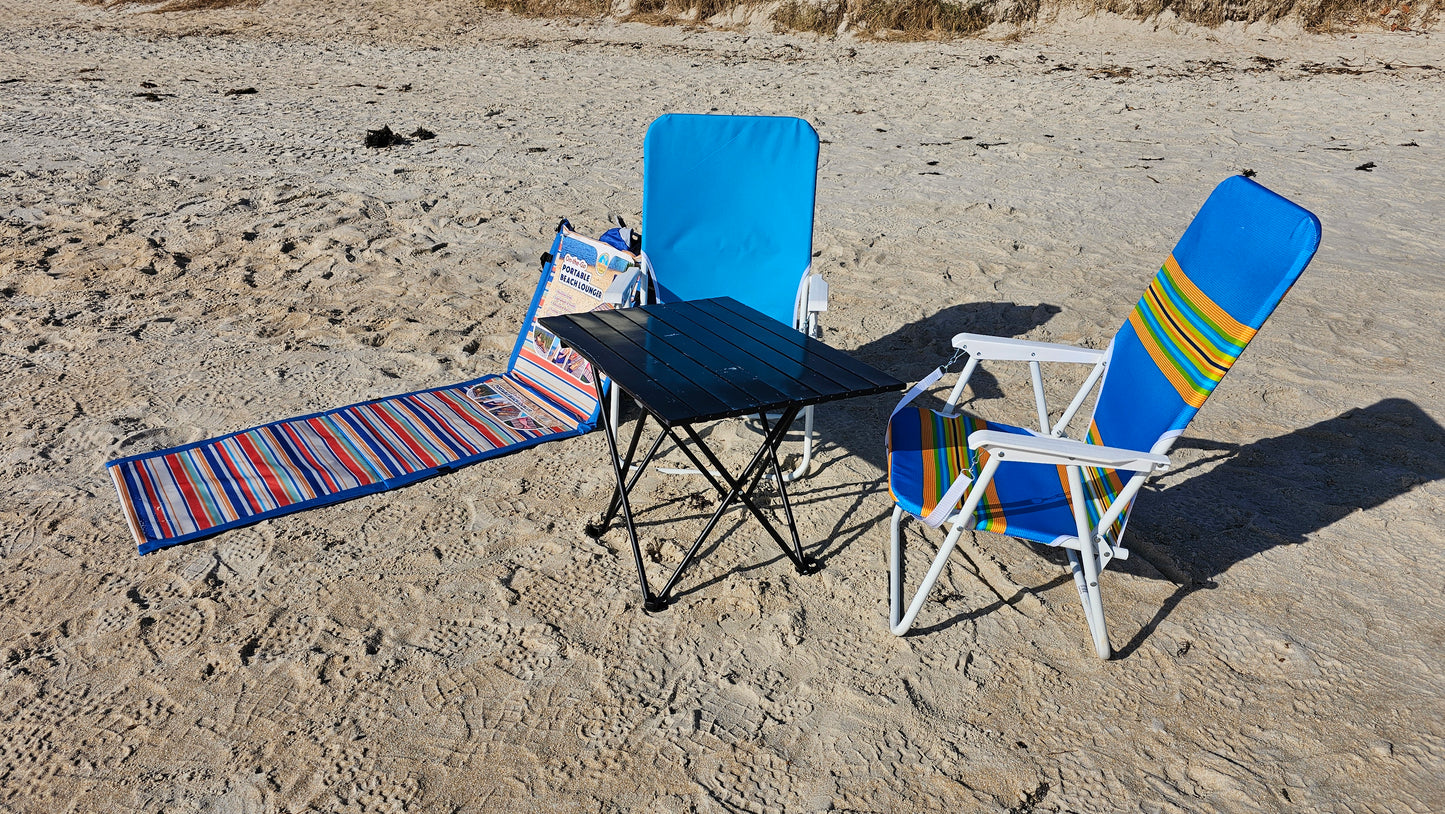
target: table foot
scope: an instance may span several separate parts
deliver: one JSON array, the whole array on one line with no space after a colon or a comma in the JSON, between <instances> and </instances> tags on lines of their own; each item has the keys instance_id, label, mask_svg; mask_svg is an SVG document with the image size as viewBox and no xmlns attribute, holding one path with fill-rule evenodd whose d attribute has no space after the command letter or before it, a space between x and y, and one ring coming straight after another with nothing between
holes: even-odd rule
<instances>
[{"instance_id":1,"label":"table foot","mask_svg":"<svg viewBox=\"0 0 1445 814\"><path fill-rule=\"evenodd\" d=\"M584 527L584 532L589 538L598 539L603 536L610 526L610 523L603 523L594 521L587 523Z\"/></svg>"},{"instance_id":2,"label":"table foot","mask_svg":"<svg viewBox=\"0 0 1445 814\"><path fill-rule=\"evenodd\" d=\"M643 604L643 608L645 612L652 613L660 612L666 610L669 606L669 602L666 598L658 597L652 597L645 600Z\"/></svg>"},{"instance_id":3,"label":"table foot","mask_svg":"<svg viewBox=\"0 0 1445 814\"><path fill-rule=\"evenodd\" d=\"M795 565L796 572L801 575L811 575L823 570L823 563L814 559L809 558L804 560L802 565Z\"/></svg>"}]
</instances>

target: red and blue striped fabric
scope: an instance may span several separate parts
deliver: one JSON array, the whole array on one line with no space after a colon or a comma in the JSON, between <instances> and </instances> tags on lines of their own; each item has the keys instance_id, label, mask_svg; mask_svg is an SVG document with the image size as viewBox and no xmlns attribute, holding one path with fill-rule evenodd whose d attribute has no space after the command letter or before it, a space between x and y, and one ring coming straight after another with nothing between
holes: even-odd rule
<instances>
[{"instance_id":1,"label":"red and blue striped fabric","mask_svg":"<svg viewBox=\"0 0 1445 814\"><path fill-rule=\"evenodd\" d=\"M472 382L357 404L324 413L281 421L183 447L113 461L108 466L141 554L265 519L392 488L489 457L590 430L592 424L558 414L552 423L506 421L466 395L471 386L484 383L499 391L522 387L508 376L490 376Z\"/></svg>"},{"instance_id":2,"label":"red and blue striped fabric","mask_svg":"<svg viewBox=\"0 0 1445 814\"><path fill-rule=\"evenodd\" d=\"M550 441L582 434L593 429L600 413L590 367L538 327L535 319L546 314L609 307L600 296L611 276L637 263L632 255L573 234L563 225L551 250L553 260L544 270L506 372L451 386L414 392L281 421L181 447L133 456L107 463L128 523L141 554L266 519L398 487L458 467ZM577 271L601 285L579 286ZM572 280L556 272L565 263L575 272Z\"/></svg>"}]
</instances>

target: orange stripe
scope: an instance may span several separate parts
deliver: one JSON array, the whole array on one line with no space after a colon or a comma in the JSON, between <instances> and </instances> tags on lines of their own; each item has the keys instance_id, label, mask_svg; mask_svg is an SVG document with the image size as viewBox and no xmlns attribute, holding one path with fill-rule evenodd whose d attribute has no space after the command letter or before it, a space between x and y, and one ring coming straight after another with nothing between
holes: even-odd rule
<instances>
[{"instance_id":1,"label":"orange stripe","mask_svg":"<svg viewBox=\"0 0 1445 814\"><path fill-rule=\"evenodd\" d=\"M1187 299L1214 322L1216 327L1242 344L1247 344L1257 331L1238 321L1216 304L1188 278L1172 254L1166 260L1164 268L1169 274L1170 281L1185 294Z\"/></svg>"},{"instance_id":2,"label":"orange stripe","mask_svg":"<svg viewBox=\"0 0 1445 814\"><path fill-rule=\"evenodd\" d=\"M917 414L921 423L920 428L920 437L931 442L933 446L919 445L923 448L922 465L923 487L922 491L924 515L931 513L936 507L942 492L940 488L936 460L937 441L932 413L924 410L918 410Z\"/></svg>"},{"instance_id":3,"label":"orange stripe","mask_svg":"<svg viewBox=\"0 0 1445 814\"><path fill-rule=\"evenodd\" d=\"M1162 350L1139 315L1137 308L1130 313L1128 321L1133 327L1142 345L1157 367L1187 404L1197 409L1202 406L1209 393L1200 393L1189 379L1178 371L1175 361Z\"/></svg>"}]
</instances>

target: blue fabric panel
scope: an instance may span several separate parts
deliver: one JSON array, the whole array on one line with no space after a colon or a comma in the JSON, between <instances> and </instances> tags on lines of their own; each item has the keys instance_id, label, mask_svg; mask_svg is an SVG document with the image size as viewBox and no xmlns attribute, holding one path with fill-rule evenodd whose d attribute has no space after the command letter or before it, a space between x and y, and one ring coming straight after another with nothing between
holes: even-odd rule
<instances>
[{"instance_id":1,"label":"blue fabric panel","mask_svg":"<svg viewBox=\"0 0 1445 814\"><path fill-rule=\"evenodd\" d=\"M1054 466L1013 462L1004 462L996 471L993 485L998 497L996 508L1004 516L1005 528L996 530L1007 535L1045 544L1051 544L1060 536L1076 536L1077 530L1070 503L1064 491L1059 468ZM1013 430L1019 433L1024 431L1014 428L990 424L990 430ZM986 518L976 516L976 520L982 528Z\"/></svg>"},{"instance_id":2,"label":"blue fabric panel","mask_svg":"<svg viewBox=\"0 0 1445 814\"><path fill-rule=\"evenodd\" d=\"M1237 175L1222 182L1210 195L1174 249L1173 255L1186 275L1204 294L1238 321L1256 329L1261 326L1308 264L1318 247L1322 228L1315 215L1249 179ZM1094 414L1101 444L1148 451L1169 430L1182 430L1198 411L1180 398L1142 346L1131 325L1126 321L1114 340L1113 354Z\"/></svg>"},{"instance_id":3,"label":"blue fabric panel","mask_svg":"<svg viewBox=\"0 0 1445 814\"><path fill-rule=\"evenodd\" d=\"M650 125L644 143L643 248L653 266L659 303L728 295L790 326L799 282L810 262L819 142L814 128L800 118L778 117L666 114Z\"/></svg>"},{"instance_id":4,"label":"blue fabric panel","mask_svg":"<svg viewBox=\"0 0 1445 814\"><path fill-rule=\"evenodd\" d=\"M895 502L907 511L917 516L924 516L923 502L924 482L924 440L920 422L910 414L918 408L908 408L898 412L890 419L888 445L889 486Z\"/></svg>"},{"instance_id":5,"label":"blue fabric panel","mask_svg":"<svg viewBox=\"0 0 1445 814\"><path fill-rule=\"evenodd\" d=\"M1241 322L1255 328L1260 327L1312 258L1320 240L1321 228L1318 219L1311 213L1244 176L1234 176L1221 183L1208 198L1172 252L1190 279L1213 301Z\"/></svg>"},{"instance_id":6,"label":"blue fabric panel","mask_svg":"<svg viewBox=\"0 0 1445 814\"><path fill-rule=\"evenodd\" d=\"M1141 344L1131 324L1126 321L1114 339L1113 355L1092 421L1100 433L1100 444L1142 451L1149 451L1163 434L1171 430L1183 429L1198 411L1181 399Z\"/></svg>"}]
</instances>

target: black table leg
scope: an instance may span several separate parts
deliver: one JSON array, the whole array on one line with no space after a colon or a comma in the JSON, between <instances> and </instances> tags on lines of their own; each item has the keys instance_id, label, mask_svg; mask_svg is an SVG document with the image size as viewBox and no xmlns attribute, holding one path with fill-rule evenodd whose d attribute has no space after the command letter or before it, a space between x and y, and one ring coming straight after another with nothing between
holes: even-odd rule
<instances>
[{"instance_id":1,"label":"black table leg","mask_svg":"<svg viewBox=\"0 0 1445 814\"><path fill-rule=\"evenodd\" d=\"M797 408L789 408L783 416L784 420L769 432L740 477L736 480L730 476L707 445L690 425L684 426L684 430L730 487L711 517L662 590L661 596L667 598L685 570L692 562L723 514L735 500L741 500L769 533L786 556L792 561L800 573L812 573L816 569L803 558L790 508L785 499L785 507L795 548L791 551L786 542L773 525L752 500L751 495L765 473L762 463L771 460L773 469L777 473L776 450L797 412Z\"/></svg>"},{"instance_id":2,"label":"black table leg","mask_svg":"<svg viewBox=\"0 0 1445 814\"><path fill-rule=\"evenodd\" d=\"M760 522L787 556L801 569L804 565L801 556L789 549L785 541L751 498L766 471L761 465L765 460L775 459L775 451L790 425L789 416L795 417L798 410L789 408L776 428L768 431L763 444L740 478L734 481L699 436L688 427L690 436L715 468L724 475L730 488L736 490L736 496ZM789 506L788 518L791 525L792 518ZM795 525L792 530L796 539Z\"/></svg>"},{"instance_id":3,"label":"black table leg","mask_svg":"<svg viewBox=\"0 0 1445 814\"><path fill-rule=\"evenodd\" d=\"M609 450L609 456L617 483L616 500L621 506L637 571L644 609L649 612L661 611L667 607L666 592L661 596L653 595L649 589L642 557L628 498L628 488L622 463L618 455L618 447L610 419L608 403L602 391L599 375L595 388L601 411L601 419ZM641 431L641 420L629 449L629 459Z\"/></svg>"},{"instance_id":4,"label":"black table leg","mask_svg":"<svg viewBox=\"0 0 1445 814\"><path fill-rule=\"evenodd\" d=\"M661 434L653 443L644 457L642 463L634 469L632 464L637 446L647 417L645 412L639 419L631 440L622 468L623 472L632 472L625 488L629 494L655 454L665 435ZM621 505L621 488L615 488L608 507L598 521L586 525L585 530L589 537L597 538L606 532Z\"/></svg>"},{"instance_id":5,"label":"black table leg","mask_svg":"<svg viewBox=\"0 0 1445 814\"><path fill-rule=\"evenodd\" d=\"M795 554L794 562L795 568L799 574L812 574L822 569L820 563L805 556L802 549L786 486L777 457L777 445L773 445L769 453L769 460L778 488L791 537ZM759 414L760 423L765 433L770 434L769 424L765 414ZM786 413L780 420L779 427L784 429L792 423ZM798 411L794 409L791 414L794 419Z\"/></svg>"}]
</instances>

